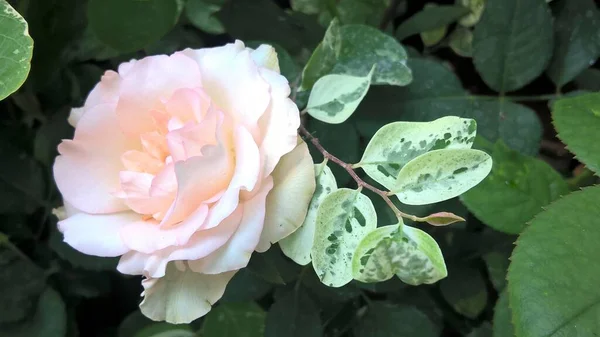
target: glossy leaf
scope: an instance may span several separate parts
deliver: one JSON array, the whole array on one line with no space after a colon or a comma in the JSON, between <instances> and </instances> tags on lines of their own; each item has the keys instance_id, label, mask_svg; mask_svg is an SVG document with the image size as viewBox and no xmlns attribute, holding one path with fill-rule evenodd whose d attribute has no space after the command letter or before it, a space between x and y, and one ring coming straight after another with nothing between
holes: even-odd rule
<instances>
[{"instance_id":1,"label":"glossy leaf","mask_svg":"<svg viewBox=\"0 0 600 337\"><path fill-rule=\"evenodd\" d=\"M207 314L204 320L203 331L202 336L207 337L264 337L266 314L255 302L242 302L240 303L227 303L221 304Z\"/></svg>"},{"instance_id":2,"label":"glossy leaf","mask_svg":"<svg viewBox=\"0 0 600 337\"><path fill-rule=\"evenodd\" d=\"M391 189L395 186L399 172L407 163L428 151L442 149L466 149L471 147L475 138L477 126L475 120L448 116L429 122L397 122L386 125L379 129L371 139L360 161L356 166L361 168L372 178L386 187Z\"/></svg>"},{"instance_id":3,"label":"glossy leaf","mask_svg":"<svg viewBox=\"0 0 600 337\"><path fill-rule=\"evenodd\" d=\"M307 112L313 117L321 121L332 124L339 124L347 120L356 109L368 91L375 66L370 71L365 77L360 77L334 74L321 77L315 84L310 95L307 106Z\"/></svg>"},{"instance_id":4,"label":"glossy leaf","mask_svg":"<svg viewBox=\"0 0 600 337\"><path fill-rule=\"evenodd\" d=\"M396 33L397 38L401 40L412 35L436 29L450 24L456 21L465 15L469 13L469 9L463 6L451 5L442 5L438 6L427 6L421 11L415 14L400 25L397 30Z\"/></svg>"},{"instance_id":5,"label":"glossy leaf","mask_svg":"<svg viewBox=\"0 0 600 337\"><path fill-rule=\"evenodd\" d=\"M569 190L567 183L552 167L542 160L520 154L507 148L503 143L499 142L494 145L491 153L494 163L490 175L477 186L462 195L461 200L475 216L489 226L497 230L512 234L519 234L526 226L529 221L546 206L563 195L567 194Z\"/></svg>"},{"instance_id":6,"label":"glossy leaf","mask_svg":"<svg viewBox=\"0 0 600 337\"><path fill-rule=\"evenodd\" d=\"M314 242L312 251L313 267L322 282L327 285L334 287L343 286L352 280L352 257L355 250L362 239L376 227L377 221L376 212L370 199L356 190L344 188L335 191L327 196L318 208L316 223L317 227L314 238Z\"/></svg>"},{"instance_id":7,"label":"glossy leaf","mask_svg":"<svg viewBox=\"0 0 600 337\"><path fill-rule=\"evenodd\" d=\"M316 220L319 206L328 195L337 190L337 185L335 177L326 162L314 165L316 185L315 192L310 202L308 210L303 224L293 233L279 242L282 252L295 262L301 265L306 265L311 262L311 252L313 245L316 227Z\"/></svg>"},{"instance_id":8,"label":"glossy leaf","mask_svg":"<svg viewBox=\"0 0 600 337\"><path fill-rule=\"evenodd\" d=\"M475 66L485 83L493 89L501 93L517 90L529 83L543 72L549 63L553 49L553 40L552 17L548 7L544 0L487 0L481 19L475 27L473 41L473 59Z\"/></svg>"},{"instance_id":9,"label":"glossy leaf","mask_svg":"<svg viewBox=\"0 0 600 337\"><path fill-rule=\"evenodd\" d=\"M594 0L572 0L558 2L559 9L555 22L555 44L553 57L547 71L548 75L557 86L561 87L573 79L585 69L595 62L600 54L600 13Z\"/></svg>"},{"instance_id":10,"label":"glossy leaf","mask_svg":"<svg viewBox=\"0 0 600 337\"><path fill-rule=\"evenodd\" d=\"M25 81L29 73L32 56L33 46L33 41L29 34L28 24L22 16L5 0L0 0L0 100L4 99L19 88Z\"/></svg>"},{"instance_id":11,"label":"glossy leaf","mask_svg":"<svg viewBox=\"0 0 600 337\"><path fill-rule=\"evenodd\" d=\"M598 307L600 303L600 270L594 267L599 256L597 247L600 237L598 226L600 211L597 204L600 199L600 187L595 186L575 192L553 203L544 211L537 215L519 238L512 256L508 274L508 292L516 335L524 337L543 336L593 336L600 333L598 322Z\"/></svg>"},{"instance_id":12,"label":"glossy leaf","mask_svg":"<svg viewBox=\"0 0 600 337\"><path fill-rule=\"evenodd\" d=\"M600 172L600 133L597 132L600 127L600 94L596 93L592 94L587 94L574 97L559 99L553 103L552 110L553 123L558 133L558 137L565 143L570 151L574 153L576 157L590 169L596 173Z\"/></svg>"},{"instance_id":13,"label":"glossy leaf","mask_svg":"<svg viewBox=\"0 0 600 337\"><path fill-rule=\"evenodd\" d=\"M403 167L398 175L396 184L391 192L396 194L401 202L412 205L421 205L443 201L462 194L476 185L484 179L490 171L492 166L492 158L483 151L468 149L444 149L428 152L416 158Z\"/></svg>"},{"instance_id":14,"label":"glossy leaf","mask_svg":"<svg viewBox=\"0 0 600 337\"><path fill-rule=\"evenodd\" d=\"M87 14L90 26L97 37L106 44L120 51L129 52L141 49L158 40L164 35L175 25L179 14L177 0L149 0L145 1L127 0L91 0L88 5Z\"/></svg>"}]
</instances>

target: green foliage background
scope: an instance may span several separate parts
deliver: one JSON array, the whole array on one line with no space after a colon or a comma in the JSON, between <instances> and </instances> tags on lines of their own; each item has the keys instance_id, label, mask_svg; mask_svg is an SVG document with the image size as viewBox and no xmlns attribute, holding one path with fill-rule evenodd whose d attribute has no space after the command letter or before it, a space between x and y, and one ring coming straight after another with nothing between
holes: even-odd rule
<instances>
[{"instance_id":1,"label":"green foliage background","mask_svg":"<svg viewBox=\"0 0 600 337\"><path fill-rule=\"evenodd\" d=\"M222 336L375 337L428 337L597 336L600 274L597 267L600 226L598 208L600 194L594 186L561 198L595 182L599 166L600 98L590 93L600 90L600 14L593 0L457 0L419 1L405 0L118 0L18 0L8 1L27 21L34 46L30 72L23 86L0 104L0 336L74 337ZM234 277L221 301L207 316L188 325L177 326L149 321L139 311L140 278L116 273L116 260L84 256L63 243L52 210L62 204L51 171L58 142L74 134L66 119L71 107L78 107L106 69L114 69L123 61L190 48L211 47L240 38L252 47L263 41L277 47L282 73L298 88L302 72L334 16L343 24L363 24L379 29L403 44L413 79L401 79L406 86L372 86L356 112L342 124L332 126L306 116L303 122L327 150L349 163L358 163L369 140L380 127L394 121L428 121L451 115L476 119L479 133L474 147L488 152L495 162L491 174L478 186L458 198L428 206L397 205L401 210L420 216L447 210L468 220L445 228L415 225L431 234L440 244L450 276L434 285L412 287L396 279L370 285L354 281L341 289L323 286L311 268L301 268L283 255L278 247L253 256L249 266ZM29 63L10 55L5 35L0 46L2 97L17 89ZM396 219L382 200L366 191L376 207L379 226L394 224ZM330 165L340 187L356 188L354 181L338 166ZM1 34L23 32L19 25L0 15ZM298 92L297 102L302 109L309 98L306 92ZM518 245L506 280L515 240ZM316 59L323 68L332 60ZM479 4L485 2L485 9L479 19ZM314 162L321 162L321 155L315 150Z\"/></svg>"}]
</instances>

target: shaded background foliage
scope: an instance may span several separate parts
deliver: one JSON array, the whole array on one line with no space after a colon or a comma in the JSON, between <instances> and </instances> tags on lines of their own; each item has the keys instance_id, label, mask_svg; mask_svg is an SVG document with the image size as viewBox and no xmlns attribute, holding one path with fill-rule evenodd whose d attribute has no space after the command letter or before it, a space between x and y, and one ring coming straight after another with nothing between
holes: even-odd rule
<instances>
[{"instance_id":1,"label":"shaded background foliage","mask_svg":"<svg viewBox=\"0 0 600 337\"><path fill-rule=\"evenodd\" d=\"M574 189L595 183L597 179L564 148L551 124L550 103L559 95L599 90L600 74L596 61L600 51L600 14L592 0L555 0L547 7L544 1L488 0L481 20L464 17L471 10L443 1L381 0L229 0L146 0L25 0L9 1L27 20L35 45L31 72L22 89L0 102L0 250L0 336L137 336L270 336L334 337L437 336L502 337L515 336L506 294L506 272L516 236L543 207ZM66 121L70 108L80 106L103 72L128 59L173 52L180 49L217 46L237 38L254 47L260 42L272 43L278 50L282 72L294 86L333 15L345 23L373 25L398 38L408 51L413 80L407 87L373 86L355 114L341 125L330 125L308 118L303 121L329 151L347 162L358 162L370 137L384 124L398 120L429 121L449 114L477 119L478 127L476 146L494 157L494 170L484 182L461 197L433 205L421 206L397 205L404 211L422 216L445 210L467 218L467 222L441 228L419 226L435 237L444 253L450 276L435 285L411 287L396 279L376 284L353 283L342 288L329 288L320 283L312 268L300 268L284 256L278 248L253 256L248 268L238 273L229 285L222 301L205 317L187 326L175 326L147 321L138 310L141 279L116 273L116 260L84 256L63 243L52 210L62 204L51 171L59 140L72 137L73 130ZM377 208L379 226L394 223L394 216L380 198L367 192ZM340 186L355 187L349 176L339 167L331 166ZM296 99L301 108L308 98L302 91ZM510 21L512 36L501 35ZM321 154L314 152L315 163L321 161Z\"/></svg>"}]
</instances>

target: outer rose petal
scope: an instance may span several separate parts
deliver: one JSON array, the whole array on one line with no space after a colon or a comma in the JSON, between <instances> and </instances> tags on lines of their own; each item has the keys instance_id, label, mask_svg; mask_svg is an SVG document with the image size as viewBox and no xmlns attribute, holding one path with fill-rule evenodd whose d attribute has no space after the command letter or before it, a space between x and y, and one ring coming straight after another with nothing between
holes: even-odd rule
<instances>
[{"instance_id":1,"label":"outer rose petal","mask_svg":"<svg viewBox=\"0 0 600 337\"><path fill-rule=\"evenodd\" d=\"M114 104L100 104L88 110L79 121L73 140L66 140L61 143L58 148L60 155L56 159L54 166L54 176L58 187L64 199L78 209L88 213L101 214L123 211L128 209L122 200L112 195L120 187L119 173L123 168L120 156L128 150L136 149L139 143L120 132L117 119L114 110Z\"/></svg>"},{"instance_id":2,"label":"outer rose petal","mask_svg":"<svg viewBox=\"0 0 600 337\"><path fill-rule=\"evenodd\" d=\"M121 80L119 74L108 69L103 75L100 82L95 86L89 94L83 108L73 108L68 119L69 124L76 128L79 121L86 111L86 110L103 103L117 103L119 96L118 97Z\"/></svg>"},{"instance_id":3,"label":"outer rose petal","mask_svg":"<svg viewBox=\"0 0 600 337\"><path fill-rule=\"evenodd\" d=\"M274 187L267 197L267 201L265 221L259 244L256 249L259 252L264 252L274 243L294 232L303 222L316 185L312 158L305 143L301 142L295 149L283 157L273 172Z\"/></svg>"},{"instance_id":4,"label":"outer rose petal","mask_svg":"<svg viewBox=\"0 0 600 337\"><path fill-rule=\"evenodd\" d=\"M227 284L236 272L230 272L213 275L194 273L183 265L179 264L183 271L176 267L174 262L167 265L167 272L165 276L159 279L147 278L142 283L144 291L141 295L145 297L139 306L144 315L155 321L165 321L175 324L188 323L208 313L215 302L222 297Z\"/></svg>"},{"instance_id":5,"label":"outer rose petal","mask_svg":"<svg viewBox=\"0 0 600 337\"><path fill-rule=\"evenodd\" d=\"M278 73L280 73L280 69L277 54L274 48L270 45L262 44L255 50L251 50L251 56L254 61L259 67L263 67L269 69Z\"/></svg>"},{"instance_id":6,"label":"outer rose petal","mask_svg":"<svg viewBox=\"0 0 600 337\"><path fill-rule=\"evenodd\" d=\"M85 254L106 257L113 257L121 255L129 251L129 248L123 242L119 233L121 228L129 224L140 220L140 215L133 212L123 212L107 215L93 215L85 213L78 213L58 223L58 228L64 235L64 241L77 250Z\"/></svg>"},{"instance_id":7,"label":"outer rose petal","mask_svg":"<svg viewBox=\"0 0 600 337\"><path fill-rule=\"evenodd\" d=\"M264 222L266 198L267 194L271 189L273 185L271 177L267 177L262 183L260 191L251 199L244 202L242 206L244 210L243 216L240 225L235 233L226 244L208 256L202 259L194 261L189 261L189 267L194 271L209 274L217 274L229 271L241 269L247 265L252 253L255 249L259 241Z\"/></svg>"}]
</instances>

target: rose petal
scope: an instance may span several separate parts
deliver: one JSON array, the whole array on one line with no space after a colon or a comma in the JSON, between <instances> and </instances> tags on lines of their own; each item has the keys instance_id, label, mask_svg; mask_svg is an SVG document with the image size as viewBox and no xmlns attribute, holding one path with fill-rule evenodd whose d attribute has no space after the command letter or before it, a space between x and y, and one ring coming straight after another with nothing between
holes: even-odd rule
<instances>
[{"instance_id":1,"label":"rose petal","mask_svg":"<svg viewBox=\"0 0 600 337\"><path fill-rule=\"evenodd\" d=\"M122 200L111 194L119 189L119 172L123 167L120 156L128 150L134 150L139 147L139 143L120 132L117 119L114 110L114 104L100 104L88 110L79 122L73 140L65 140L59 145L58 150L61 155L57 157L54 166L54 176L58 187L62 194L64 199L80 210L90 213L97 214L118 212L128 209Z\"/></svg>"},{"instance_id":2,"label":"rose petal","mask_svg":"<svg viewBox=\"0 0 600 337\"><path fill-rule=\"evenodd\" d=\"M217 274L243 268L247 265L252 253L258 244L263 227L265 215L265 211L266 197L273 186L272 178L268 177L263 183L259 192L251 199L243 203L244 213L240 225L235 233L226 244L208 256L202 259L194 261L189 261L189 267L194 271L209 274Z\"/></svg>"},{"instance_id":3,"label":"rose petal","mask_svg":"<svg viewBox=\"0 0 600 337\"><path fill-rule=\"evenodd\" d=\"M144 289L143 294L144 298L139 307L145 316L157 321L166 321L173 324L189 323L209 312L213 304L222 297L228 283L236 272L231 272L214 275L210 275L195 273L184 266L185 270L180 270L172 263L168 266L166 276L158 279L148 278L142 282Z\"/></svg>"},{"instance_id":4,"label":"rose petal","mask_svg":"<svg viewBox=\"0 0 600 337\"><path fill-rule=\"evenodd\" d=\"M255 63L260 67L266 68L279 73L280 71L277 53L273 47L269 45L262 44L255 50L251 50L251 56Z\"/></svg>"},{"instance_id":5,"label":"rose petal","mask_svg":"<svg viewBox=\"0 0 600 337\"><path fill-rule=\"evenodd\" d=\"M122 76L121 90L117 107L117 113L121 127L125 132L137 135L155 130L154 120L149 112L155 109L161 109L164 101L170 98L178 88L194 88L202 86L200 71L195 61L181 53L176 53L170 56L160 55L147 57L136 62L128 69L126 75Z\"/></svg>"},{"instance_id":6,"label":"rose petal","mask_svg":"<svg viewBox=\"0 0 600 337\"><path fill-rule=\"evenodd\" d=\"M305 218L309 203L314 193L315 187L315 178L312 158L305 143L301 142L295 149L283 157L272 174L274 187L267 197L266 213L264 226L259 243L256 250L260 252L266 251L274 243L291 234L301 225ZM294 200L289 200L292 195Z\"/></svg>"},{"instance_id":7,"label":"rose petal","mask_svg":"<svg viewBox=\"0 0 600 337\"><path fill-rule=\"evenodd\" d=\"M171 132L166 137L171 156L174 161L179 161L186 160L191 157L198 156L202 156L202 150L207 145L217 145L217 128L222 126L224 118L223 113L215 110L211 109L203 120L197 124L192 124Z\"/></svg>"},{"instance_id":8,"label":"rose petal","mask_svg":"<svg viewBox=\"0 0 600 337\"><path fill-rule=\"evenodd\" d=\"M120 229L129 224L140 220L140 215L133 212L122 212L108 215L93 215L85 213L78 213L58 223L58 228L64 235L64 241L77 250L85 254L106 257L112 257L122 255L130 250L123 242L119 233Z\"/></svg>"}]
</instances>

